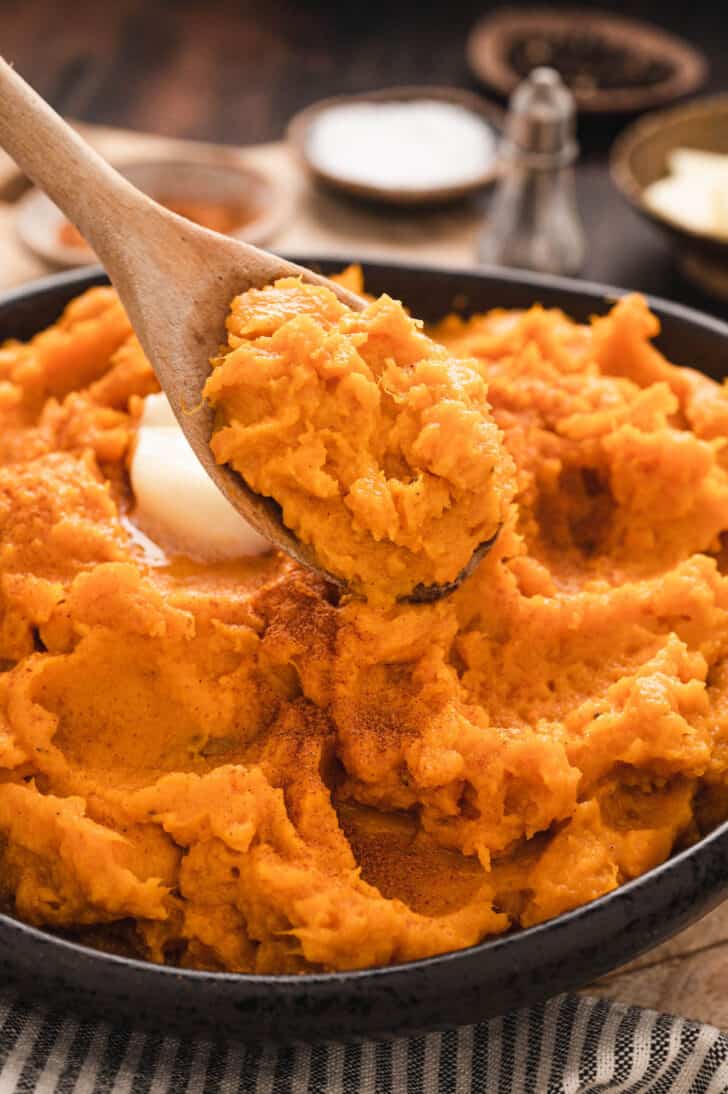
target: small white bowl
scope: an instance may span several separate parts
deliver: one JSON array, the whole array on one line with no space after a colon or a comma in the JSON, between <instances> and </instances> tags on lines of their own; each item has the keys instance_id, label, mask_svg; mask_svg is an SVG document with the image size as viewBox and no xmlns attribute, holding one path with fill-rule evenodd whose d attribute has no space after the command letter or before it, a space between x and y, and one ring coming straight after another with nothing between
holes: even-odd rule
<instances>
[{"instance_id":1,"label":"small white bowl","mask_svg":"<svg viewBox=\"0 0 728 1094\"><path fill-rule=\"evenodd\" d=\"M291 203L278 184L260 170L245 165L223 164L191 160L150 160L116 165L121 173L142 191L157 199L180 201L197 201L237 206L253 212L251 218L229 234L252 244L261 244L270 239L286 220L291 211ZM61 230L68 220L58 207L40 190L33 188L17 202L16 227L22 242L38 256L55 266L70 267L89 265L95 261L91 247L66 243L61 239Z\"/></svg>"},{"instance_id":2,"label":"small white bowl","mask_svg":"<svg viewBox=\"0 0 728 1094\"><path fill-rule=\"evenodd\" d=\"M500 168L495 150L492 159L477 176L446 184L427 187L386 186L332 172L322 167L312 154L310 144L312 131L320 117L331 109L353 104L399 104L415 102L440 102L461 107L485 124L496 141L502 129L504 115L501 109L476 94L456 88L433 86L405 86L354 95L339 96L321 100L302 110L292 118L288 125L287 136L300 161L313 179L327 187L360 199L404 208L433 205L442 205L460 200L483 189L498 176Z\"/></svg>"}]
</instances>

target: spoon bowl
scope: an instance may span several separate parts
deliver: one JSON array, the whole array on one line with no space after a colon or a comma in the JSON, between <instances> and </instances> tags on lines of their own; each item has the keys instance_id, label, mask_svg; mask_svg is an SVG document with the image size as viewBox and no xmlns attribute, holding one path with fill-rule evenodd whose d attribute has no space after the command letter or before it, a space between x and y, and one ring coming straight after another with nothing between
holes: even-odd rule
<instances>
[{"instance_id":1,"label":"spoon bowl","mask_svg":"<svg viewBox=\"0 0 728 1094\"><path fill-rule=\"evenodd\" d=\"M342 579L322 568L312 547L300 541L284 523L276 500L256 494L235 471L215 461L210 446L215 414L201 394L210 370L209 362L225 339L225 320L234 297L252 288L261 288L278 279L292 276L328 287L347 306L359 312L366 304L362 298L317 273L249 244L203 228L161 206L116 171L23 80L6 61L0 58L0 143L32 181L48 195L82 233L104 265L187 440L207 473L235 509L272 544L344 589ZM451 585L419 586L408 599L416 601L435 601L462 581L465 571Z\"/></svg>"}]
</instances>

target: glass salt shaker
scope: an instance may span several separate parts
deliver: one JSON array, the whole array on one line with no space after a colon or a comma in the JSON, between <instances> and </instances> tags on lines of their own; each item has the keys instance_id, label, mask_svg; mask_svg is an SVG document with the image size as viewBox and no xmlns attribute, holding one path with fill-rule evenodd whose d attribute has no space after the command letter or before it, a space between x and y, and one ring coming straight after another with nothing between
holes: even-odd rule
<instances>
[{"instance_id":1,"label":"glass salt shaker","mask_svg":"<svg viewBox=\"0 0 728 1094\"><path fill-rule=\"evenodd\" d=\"M573 96L554 69L542 67L536 69L516 89L511 98L504 136L499 151L504 171L491 202L487 223L480 240L479 257L483 263L516 267L555 274L574 274L581 268L585 249L584 237L576 200L573 167L578 151L575 135L575 110Z\"/></svg>"}]
</instances>

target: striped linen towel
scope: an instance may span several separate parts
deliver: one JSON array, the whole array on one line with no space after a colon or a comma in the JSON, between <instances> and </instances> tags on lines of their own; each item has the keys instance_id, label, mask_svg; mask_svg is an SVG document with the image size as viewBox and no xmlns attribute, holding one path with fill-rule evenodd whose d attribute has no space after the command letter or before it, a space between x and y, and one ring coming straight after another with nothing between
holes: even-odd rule
<instances>
[{"instance_id":1,"label":"striped linen towel","mask_svg":"<svg viewBox=\"0 0 728 1094\"><path fill-rule=\"evenodd\" d=\"M249 1094L451 1094L638 1094L725 1094L728 1090L728 1036L710 1026L633 1007L569 995L480 1024L442 1033L384 1042L281 1048L261 1045L215 1044L133 1032L26 1005L6 991L0 994L0 1094Z\"/></svg>"}]
</instances>

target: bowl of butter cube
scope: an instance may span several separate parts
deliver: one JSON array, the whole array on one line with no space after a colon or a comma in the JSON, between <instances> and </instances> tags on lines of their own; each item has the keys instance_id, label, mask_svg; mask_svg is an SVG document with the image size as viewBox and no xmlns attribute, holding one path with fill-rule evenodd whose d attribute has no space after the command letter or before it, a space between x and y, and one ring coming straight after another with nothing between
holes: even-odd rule
<instances>
[{"instance_id":1,"label":"bowl of butter cube","mask_svg":"<svg viewBox=\"0 0 728 1094\"><path fill-rule=\"evenodd\" d=\"M623 131L612 148L610 167L613 181L631 205L669 235L676 244L678 264L686 276L714 295L728 299L728 93L694 100L688 104L646 115Z\"/></svg>"}]
</instances>

